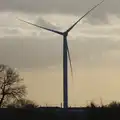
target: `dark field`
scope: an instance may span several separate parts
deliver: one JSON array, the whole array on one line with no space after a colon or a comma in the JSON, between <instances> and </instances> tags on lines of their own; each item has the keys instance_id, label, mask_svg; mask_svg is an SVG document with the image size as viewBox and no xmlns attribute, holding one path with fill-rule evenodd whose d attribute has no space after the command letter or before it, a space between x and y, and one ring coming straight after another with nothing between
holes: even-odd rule
<instances>
[{"instance_id":1,"label":"dark field","mask_svg":"<svg viewBox=\"0 0 120 120\"><path fill-rule=\"evenodd\" d=\"M42 108L26 109L9 108L1 108L0 111L0 120L120 120L120 109L118 108L70 108L67 110L60 108L48 108L40 107Z\"/></svg>"}]
</instances>

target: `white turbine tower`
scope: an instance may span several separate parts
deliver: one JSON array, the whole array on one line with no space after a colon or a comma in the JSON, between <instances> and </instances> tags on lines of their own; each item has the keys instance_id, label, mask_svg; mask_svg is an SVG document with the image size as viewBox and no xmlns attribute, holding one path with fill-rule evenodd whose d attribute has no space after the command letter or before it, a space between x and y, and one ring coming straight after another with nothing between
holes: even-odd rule
<instances>
[{"instance_id":1,"label":"white turbine tower","mask_svg":"<svg viewBox=\"0 0 120 120\"><path fill-rule=\"evenodd\" d=\"M40 26L36 24L31 23L18 18L19 20L31 25L36 26L34 27L38 27L51 32L58 34L63 36L63 106L64 108L68 108L68 70L67 57L67 55L70 62L71 74L72 72L72 66L71 61L70 54L67 42L67 38L68 34L77 23L81 20L93 10L101 4L104 0L103 0L98 4L96 5L85 14L77 21L69 28L64 32L62 32L55 30L51 29L41 26Z\"/></svg>"}]
</instances>

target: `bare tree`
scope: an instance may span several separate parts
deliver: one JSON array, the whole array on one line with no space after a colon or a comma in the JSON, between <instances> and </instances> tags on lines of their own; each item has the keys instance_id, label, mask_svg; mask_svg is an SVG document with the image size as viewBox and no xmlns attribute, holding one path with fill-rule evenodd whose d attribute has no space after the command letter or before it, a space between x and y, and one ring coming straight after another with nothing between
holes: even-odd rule
<instances>
[{"instance_id":1,"label":"bare tree","mask_svg":"<svg viewBox=\"0 0 120 120\"><path fill-rule=\"evenodd\" d=\"M24 80L21 78L20 77L16 70L13 69L6 65L2 65L4 64L0 65L0 107L2 107L6 104L8 104L8 100L10 103L10 101L14 101L15 99L19 99L26 95L26 87L22 84L20 83Z\"/></svg>"},{"instance_id":2,"label":"bare tree","mask_svg":"<svg viewBox=\"0 0 120 120\"><path fill-rule=\"evenodd\" d=\"M91 101L89 105L87 105L87 108L97 108L98 107L92 100L92 103Z\"/></svg>"},{"instance_id":3,"label":"bare tree","mask_svg":"<svg viewBox=\"0 0 120 120\"><path fill-rule=\"evenodd\" d=\"M113 101L106 106L109 108L120 108L120 102L114 101Z\"/></svg>"}]
</instances>

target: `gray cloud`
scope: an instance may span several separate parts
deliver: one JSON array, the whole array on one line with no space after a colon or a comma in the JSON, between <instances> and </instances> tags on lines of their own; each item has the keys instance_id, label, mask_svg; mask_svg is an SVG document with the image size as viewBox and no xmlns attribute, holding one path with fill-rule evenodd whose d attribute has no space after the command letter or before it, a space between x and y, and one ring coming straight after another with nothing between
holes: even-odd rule
<instances>
[{"instance_id":1,"label":"gray cloud","mask_svg":"<svg viewBox=\"0 0 120 120\"><path fill-rule=\"evenodd\" d=\"M41 68L47 67L51 65L55 65L57 61L57 63L59 63L60 53L60 46L58 41L54 40L53 41L47 40L41 40L33 38L12 38L9 37L7 38L0 39L0 63L8 64L9 65L20 68L26 68L43 67ZM53 43L55 44L52 44Z\"/></svg>"},{"instance_id":2,"label":"gray cloud","mask_svg":"<svg viewBox=\"0 0 120 120\"><path fill-rule=\"evenodd\" d=\"M100 1L100 0L68 0L33 0L35 1L31 0L0 0L0 10L3 11L18 11L25 12L42 13L60 13L75 14L79 14L85 12L94 5ZM118 0L105 0L105 2L99 7L101 8L96 9L96 12L94 12L94 15L91 15L96 18L105 17L105 14L108 13L114 13L119 14L120 12L120 6L119 8L120 1Z\"/></svg>"},{"instance_id":3,"label":"gray cloud","mask_svg":"<svg viewBox=\"0 0 120 120\"><path fill-rule=\"evenodd\" d=\"M61 40L58 36L57 40L56 38L47 40L42 40L35 38L18 38L13 37L9 38L0 38L0 63L2 63L10 65L14 67L21 68L44 68L52 66L61 65L62 63L62 38ZM103 39L99 40L92 39L94 40L81 40L77 39L79 40L70 40L69 42L69 46L71 53L72 61L79 61L80 64L94 66L100 65L102 64L103 54L112 50L120 50L120 41L106 40ZM112 64L116 64L119 65L119 58L115 58L118 62Z\"/></svg>"},{"instance_id":4,"label":"gray cloud","mask_svg":"<svg viewBox=\"0 0 120 120\"><path fill-rule=\"evenodd\" d=\"M35 23L35 24L45 26L49 28L59 30L61 28L57 27L49 22L40 17L39 17Z\"/></svg>"},{"instance_id":5,"label":"gray cloud","mask_svg":"<svg viewBox=\"0 0 120 120\"><path fill-rule=\"evenodd\" d=\"M8 29L5 28L3 29L4 33L9 34L15 34L19 33L19 30L15 28L10 28L12 29L8 28Z\"/></svg>"}]
</instances>

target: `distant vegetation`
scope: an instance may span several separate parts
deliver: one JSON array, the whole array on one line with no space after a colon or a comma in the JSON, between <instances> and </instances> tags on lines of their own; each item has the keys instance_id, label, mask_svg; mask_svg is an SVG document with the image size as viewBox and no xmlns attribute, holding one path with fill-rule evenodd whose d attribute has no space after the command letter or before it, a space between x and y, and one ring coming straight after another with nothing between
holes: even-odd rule
<instances>
[{"instance_id":1,"label":"distant vegetation","mask_svg":"<svg viewBox=\"0 0 120 120\"><path fill-rule=\"evenodd\" d=\"M105 105L101 104L103 105L98 105L93 102L92 102L88 105L85 107L90 108L120 108L120 102L113 101L110 103Z\"/></svg>"},{"instance_id":2,"label":"distant vegetation","mask_svg":"<svg viewBox=\"0 0 120 120\"><path fill-rule=\"evenodd\" d=\"M29 109L34 108L38 108L39 106L34 102L30 100L24 99L18 99L20 100L13 101L13 103L7 105L7 108L25 108Z\"/></svg>"}]
</instances>

